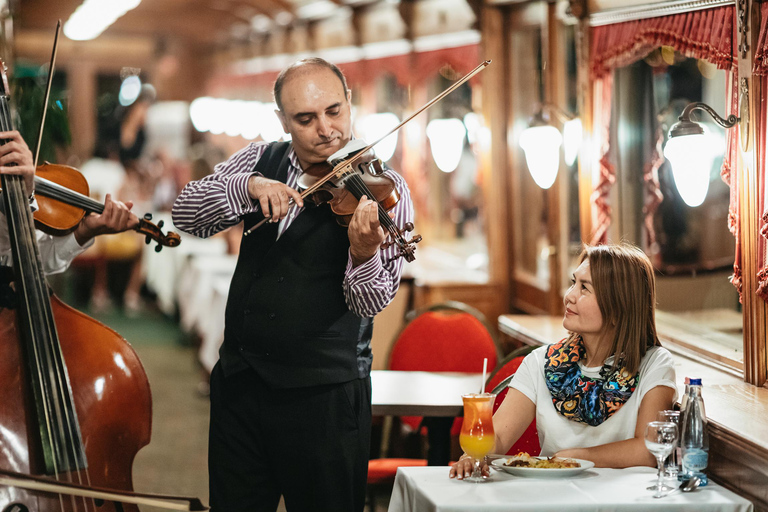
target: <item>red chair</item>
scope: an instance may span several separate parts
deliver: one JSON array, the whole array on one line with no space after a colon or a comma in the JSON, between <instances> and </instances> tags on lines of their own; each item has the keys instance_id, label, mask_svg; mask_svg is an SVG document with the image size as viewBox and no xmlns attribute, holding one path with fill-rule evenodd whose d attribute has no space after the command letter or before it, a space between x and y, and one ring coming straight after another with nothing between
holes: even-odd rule
<instances>
[{"instance_id":1,"label":"red chair","mask_svg":"<svg viewBox=\"0 0 768 512\"><path fill-rule=\"evenodd\" d=\"M488 368L495 368L500 353L492 332L482 313L468 305L453 300L433 305L408 315L408 321L398 336L392 348L388 362L389 370L412 371L430 371L475 373L482 371L483 358L488 358ZM402 417L401 421L415 431L421 423L421 417ZM457 435L461 427L461 418L457 418L451 433Z\"/></svg>"},{"instance_id":2,"label":"red chair","mask_svg":"<svg viewBox=\"0 0 768 512\"><path fill-rule=\"evenodd\" d=\"M526 355L538 347L528 345L524 345L508 354L498 365L489 376L486 382L486 390L493 390L499 383L515 373Z\"/></svg>"},{"instance_id":3,"label":"red chair","mask_svg":"<svg viewBox=\"0 0 768 512\"><path fill-rule=\"evenodd\" d=\"M478 372L482 370L483 358L488 358L488 368L495 368L499 352L491 330L482 314L478 310L460 302L448 301L409 313L406 318L407 323L398 335L388 359L389 370L411 371ZM373 500L373 492L376 487L393 484L398 466L425 466L428 462L424 459L402 458L387 458L385 453L382 458L370 459L368 471L369 499ZM418 432L422 417L403 417L399 419L413 430ZM457 418L453 427L457 435L461 427L461 418Z\"/></svg>"},{"instance_id":4,"label":"red chair","mask_svg":"<svg viewBox=\"0 0 768 512\"><path fill-rule=\"evenodd\" d=\"M535 347L531 347L525 346L509 354L489 378L486 384L486 389L492 389L496 396L493 409L494 414L502 403L509 389L509 384L514 377L514 373L516 372L526 355L532 351ZM520 452L526 452L531 456L539 455L541 451L536 425L535 418L526 430L507 452L506 455L514 455Z\"/></svg>"}]
</instances>

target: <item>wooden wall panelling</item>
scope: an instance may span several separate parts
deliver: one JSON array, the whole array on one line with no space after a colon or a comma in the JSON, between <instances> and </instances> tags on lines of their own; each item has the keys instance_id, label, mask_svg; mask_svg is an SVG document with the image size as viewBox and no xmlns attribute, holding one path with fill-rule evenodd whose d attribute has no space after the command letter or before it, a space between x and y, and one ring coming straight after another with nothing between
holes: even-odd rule
<instances>
[{"instance_id":1,"label":"wooden wall panelling","mask_svg":"<svg viewBox=\"0 0 768 512\"><path fill-rule=\"evenodd\" d=\"M502 314L506 312L505 307L498 299L502 292L502 286L489 284L469 284L461 283L453 284L449 283L436 285L421 285L417 282L414 289L413 302L413 308L416 309L437 303L451 300L465 303L481 311L494 331L494 336L498 336L497 318Z\"/></svg>"},{"instance_id":2,"label":"wooden wall panelling","mask_svg":"<svg viewBox=\"0 0 768 512\"><path fill-rule=\"evenodd\" d=\"M751 501L755 506L755 512L768 512L768 451L735 435L731 432L710 421L708 427L710 447L709 452L709 464L707 470L708 475L718 483Z\"/></svg>"},{"instance_id":3,"label":"wooden wall panelling","mask_svg":"<svg viewBox=\"0 0 768 512\"><path fill-rule=\"evenodd\" d=\"M506 81L509 65L506 50L508 46L508 31L506 17L500 8L486 7L482 11L482 44L483 58L492 59L492 64L481 74L482 86L482 100L483 115L486 125L490 130L490 147L485 142L481 150L481 168L483 188L483 200L486 207L486 234L489 257L489 280L497 286L498 300L505 310L509 308L509 289L511 262L511 229L509 203L510 194L509 171L507 156L507 128L510 97L511 92ZM488 319L495 320L495 316Z\"/></svg>"},{"instance_id":4,"label":"wooden wall panelling","mask_svg":"<svg viewBox=\"0 0 768 512\"><path fill-rule=\"evenodd\" d=\"M755 294L758 283L757 274L760 270L760 247L766 243L760 232L763 209L758 192L759 174L765 171L758 168L758 157L754 142L759 131L760 109L765 107L762 101L761 79L757 77L752 77L751 73L759 29L758 2L748 0L749 46L745 54L739 53L738 66L740 82L746 81L749 93L749 146L740 150L740 161L735 172L740 172L740 225L742 272L742 294L744 329L744 378L747 383L763 386L766 382L766 327L768 320L768 307L763 299ZM740 130L748 129L742 122ZM738 37L738 30L733 37ZM734 14L738 19L738 11ZM743 95L739 100L744 101Z\"/></svg>"}]
</instances>

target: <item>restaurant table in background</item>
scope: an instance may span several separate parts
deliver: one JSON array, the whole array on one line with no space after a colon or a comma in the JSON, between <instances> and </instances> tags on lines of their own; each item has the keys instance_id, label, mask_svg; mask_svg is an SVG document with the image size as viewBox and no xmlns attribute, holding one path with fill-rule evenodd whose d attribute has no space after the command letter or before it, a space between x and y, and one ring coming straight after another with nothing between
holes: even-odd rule
<instances>
[{"instance_id":1,"label":"restaurant table in background","mask_svg":"<svg viewBox=\"0 0 768 512\"><path fill-rule=\"evenodd\" d=\"M429 443L427 459L429 465L442 466L450 462L450 430L455 417L463 415L463 402L461 396L466 393L479 392L482 384L482 374L465 373L406 371L375 370L371 372L372 384L372 414L376 416L394 415L399 416L425 416Z\"/></svg>"},{"instance_id":2,"label":"restaurant table in background","mask_svg":"<svg viewBox=\"0 0 768 512\"><path fill-rule=\"evenodd\" d=\"M673 512L680 511L703 512L752 512L753 503L712 482L689 493L678 492L656 500L646 488L655 482L656 470L647 466L622 469L594 468L568 478L540 478L520 477L493 470L490 482L476 484L448 478L449 467L402 467L398 470L388 512L494 512L499 511L518 512L593 512L601 510L623 512L658 511Z\"/></svg>"}]
</instances>

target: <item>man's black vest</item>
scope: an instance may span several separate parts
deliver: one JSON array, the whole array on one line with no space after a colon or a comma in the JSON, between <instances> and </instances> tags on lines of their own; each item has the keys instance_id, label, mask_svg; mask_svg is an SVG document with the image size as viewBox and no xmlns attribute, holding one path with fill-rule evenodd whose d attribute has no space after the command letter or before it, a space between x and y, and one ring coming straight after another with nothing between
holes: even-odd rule
<instances>
[{"instance_id":1,"label":"man's black vest","mask_svg":"<svg viewBox=\"0 0 768 512\"><path fill-rule=\"evenodd\" d=\"M314 207L305 202L305 208L276 241L278 224L267 223L242 238L239 257L230 288L226 310L224 343L219 353L225 374L231 374L248 365L271 387L288 388L344 382L365 376L365 369L358 370L358 352L368 352L359 355L370 358L371 319L357 317L346 305L342 286L348 259L349 241L346 228L339 226L328 204ZM255 171L266 177L286 182L289 161L287 157L290 143L273 143L256 166ZM246 230L262 218L261 212L244 216Z\"/></svg>"}]
</instances>

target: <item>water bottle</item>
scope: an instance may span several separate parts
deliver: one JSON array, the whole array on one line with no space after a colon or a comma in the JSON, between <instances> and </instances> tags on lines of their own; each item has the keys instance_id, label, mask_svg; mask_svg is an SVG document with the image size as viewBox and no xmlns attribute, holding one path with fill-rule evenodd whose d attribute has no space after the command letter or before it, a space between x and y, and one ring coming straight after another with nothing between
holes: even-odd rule
<instances>
[{"instance_id":1,"label":"water bottle","mask_svg":"<svg viewBox=\"0 0 768 512\"><path fill-rule=\"evenodd\" d=\"M681 429L682 471L677 479L684 480L696 476L700 478L702 486L707 484L707 478L704 472L708 462L708 448L707 421L701 391L701 379L690 379L688 393L684 400L685 408L682 412Z\"/></svg>"}]
</instances>

